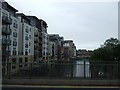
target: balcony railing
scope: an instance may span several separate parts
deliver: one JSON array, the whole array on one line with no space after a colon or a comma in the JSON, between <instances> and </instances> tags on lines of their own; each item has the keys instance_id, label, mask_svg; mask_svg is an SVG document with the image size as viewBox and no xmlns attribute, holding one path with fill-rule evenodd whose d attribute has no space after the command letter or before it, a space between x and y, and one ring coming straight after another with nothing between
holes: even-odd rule
<instances>
[{"instance_id":1,"label":"balcony railing","mask_svg":"<svg viewBox=\"0 0 120 90\"><path fill-rule=\"evenodd\" d=\"M2 27L2 33L4 34L11 35L12 31L10 28L6 27Z\"/></svg>"},{"instance_id":2,"label":"balcony railing","mask_svg":"<svg viewBox=\"0 0 120 90\"><path fill-rule=\"evenodd\" d=\"M8 37L8 39L6 38L2 38L2 44L5 45L11 45L11 41Z\"/></svg>"},{"instance_id":3,"label":"balcony railing","mask_svg":"<svg viewBox=\"0 0 120 90\"><path fill-rule=\"evenodd\" d=\"M37 36L38 36L38 32L34 32L34 35Z\"/></svg>"},{"instance_id":4,"label":"balcony railing","mask_svg":"<svg viewBox=\"0 0 120 90\"><path fill-rule=\"evenodd\" d=\"M34 47L34 49L38 49L39 45L35 44Z\"/></svg>"},{"instance_id":5,"label":"balcony railing","mask_svg":"<svg viewBox=\"0 0 120 90\"><path fill-rule=\"evenodd\" d=\"M39 42L38 38L34 38L34 42L37 43Z\"/></svg>"},{"instance_id":6,"label":"balcony railing","mask_svg":"<svg viewBox=\"0 0 120 90\"><path fill-rule=\"evenodd\" d=\"M2 16L2 19L3 23L8 24L12 24L12 19L10 17L6 16Z\"/></svg>"}]
</instances>

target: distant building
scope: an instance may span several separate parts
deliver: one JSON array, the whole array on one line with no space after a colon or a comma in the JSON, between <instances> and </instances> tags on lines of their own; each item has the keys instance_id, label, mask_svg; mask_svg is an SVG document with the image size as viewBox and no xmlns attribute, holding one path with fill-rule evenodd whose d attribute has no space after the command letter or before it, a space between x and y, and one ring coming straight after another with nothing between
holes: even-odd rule
<instances>
[{"instance_id":1,"label":"distant building","mask_svg":"<svg viewBox=\"0 0 120 90\"><path fill-rule=\"evenodd\" d=\"M59 34L49 34L48 36L49 40L48 43L49 41L48 48L49 46L48 50L50 57L49 55L50 59L58 60L61 59L61 51L62 43L64 40L64 38L59 36Z\"/></svg>"},{"instance_id":2,"label":"distant building","mask_svg":"<svg viewBox=\"0 0 120 90\"><path fill-rule=\"evenodd\" d=\"M85 49L81 50L80 48L78 51L77 49L77 54L76 55L77 59L89 59L91 55L92 51L88 51Z\"/></svg>"},{"instance_id":3,"label":"distant building","mask_svg":"<svg viewBox=\"0 0 120 90\"><path fill-rule=\"evenodd\" d=\"M72 40L66 40L63 42L64 52L64 58L65 60L69 60L75 57L76 55L76 47Z\"/></svg>"}]
</instances>

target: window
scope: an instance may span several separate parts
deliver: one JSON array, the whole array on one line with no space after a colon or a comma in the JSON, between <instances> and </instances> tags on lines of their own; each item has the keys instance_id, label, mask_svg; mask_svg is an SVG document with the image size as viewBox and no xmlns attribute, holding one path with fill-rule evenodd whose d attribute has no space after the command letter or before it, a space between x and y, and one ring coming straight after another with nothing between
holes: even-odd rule
<instances>
[{"instance_id":1,"label":"window","mask_svg":"<svg viewBox=\"0 0 120 90\"><path fill-rule=\"evenodd\" d=\"M30 54L30 50L29 48L29 52Z\"/></svg>"},{"instance_id":2,"label":"window","mask_svg":"<svg viewBox=\"0 0 120 90\"><path fill-rule=\"evenodd\" d=\"M31 35L29 35L29 39L31 39Z\"/></svg>"},{"instance_id":3,"label":"window","mask_svg":"<svg viewBox=\"0 0 120 90\"><path fill-rule=\"evenodd\" d=\"M13 41L13 46L17 46L17 42L15 41Z\"/></svg>"},{"instance_id":4,"label":"window","mask_svg":"<svg viewBox=\"0 0 120 90\"><path fill-rule=\"evenodd\" d=\"M13 32L13 37L17 37L17 33L15 32Z\"/></svg>"},{"instance_id":5,"label":"window","mask_svg":"<svg viewBox=\"0 0 120 90\"><path fill-rule=\"evenodd\" d=\"M28 40L28 36L25 36L25 40Z\"/></svg>"},{"instance_id":6,"label":"window","mask_svg":"<svg viewBox=\"0 0 120 90\"><path fill-rule=\"evenodd\" d=\"M20 57L19 60L19 62L23 63L22 62L22 57Z\"/></svg>"},{"instance_id":7,"label":"window","mask_svg":"<svg viewBox=\"0 0 120 90\"><path fill-rule=\"evenodd\" d=\"M17 53L16 48L13 48L13 55L17 55L15 54Z\"/></svg>"},{"instance_id":8,"label":"window","mask_svg":"<svg viewBox=\"0 0 120 90\"><path fill-rule=\"evenodd\" d=\"M26 48L25 53L25 55L28 55L28 52Z\"/></svg>"},{"instance_id":9,"label":"window","mask_svg":"<svg viewBox=\"0 0 120 90\"><path fill-rule=\"evenodd\" d=\"M25 29L26 33L30 32L29 31L28 27L27 25Z\"/></svg>"},{"instance_id":10,"label":"window","mask_svg":"<svg viewBox=\"0 0 120 90\"><path fill-rule=\"evenodd\" d=\"M18 28L18 25L16 19L13 24L14 29L15 28Z\"/></svg>"},{"instance_id":11,"label":"window","mask_svg":"<svg viewBox=\"0 0 120 90\"><path fill-rule=\"evenodd\" d=\"M25 47L28 48L28 44L25 44Z\"/></svg>"},{"instance_id":12,"label":"window","mask_svg":"<svg viewBox=\"0 0 120 90\"><path fill-rule=\"evenodd\" d=\"M31 33L31 29L30 27L30 31Z\"/></svg>"},{"instance_id":13,"label":"window","mask_svg":"<svg viewBox=\"0 0 120 90\"><path fill-rule=\"evenodd\" d=\"M22 67L22 65L19 65L19 67Z\"/></svg>"},{"instance_id":14,"label":"window","mask_svg":"<svg viewBox=\"0 0 120 90\"><path fill-rule=\"evenodd\" d=\"M28 62L28 58L26 56L25 58L25 62Z\"/></svg>"},{"instance_id":15,"label":"window","mask_svg":"<svg viewBox=\"0 0 120 90\"><path fill-rule=\"evenodd\" d=\"M12 61L14 63L16 63L16 58L13 58Z\"/></svg>"},{"instance_id":16,"label":"window","mask_svg":"<svg viewBox=\"0 0 120 90\"><path fill-rule=\"evenodd\" d=\"M12 66L12 69L15 69L16 67L17 66Z\"/></svg>"},{"instance_id":17,"label":"window","mask_svg":"<svg viewBox=\"0 0 120 90\"><path fill-rule=\"evenodd\" d=\"M31 46L31 42L29 42L29 46Z\"/></svg>"}]
</instances>

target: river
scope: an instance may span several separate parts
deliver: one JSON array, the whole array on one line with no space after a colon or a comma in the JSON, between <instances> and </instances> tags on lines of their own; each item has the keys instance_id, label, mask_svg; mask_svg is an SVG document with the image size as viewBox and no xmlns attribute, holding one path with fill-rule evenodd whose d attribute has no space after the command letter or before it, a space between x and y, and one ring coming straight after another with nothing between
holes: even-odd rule
<instances>
[{"instance_id":1,"label":"river","mask_svg":"<svg viewBox=\"0 0 120 90\"><path fill-rule=\"evenodd\" d=\"M90 69L90 65L89 61L85 60L87 61L80 60L78 60L74 62L69 64L69 63L62 64L56 65L54 65L56 66L52 68L49 74L50 76L55 77L68 77L83 78L88 78L89 77L90 79L91 75Z\"/></svg>"}]
</instances>

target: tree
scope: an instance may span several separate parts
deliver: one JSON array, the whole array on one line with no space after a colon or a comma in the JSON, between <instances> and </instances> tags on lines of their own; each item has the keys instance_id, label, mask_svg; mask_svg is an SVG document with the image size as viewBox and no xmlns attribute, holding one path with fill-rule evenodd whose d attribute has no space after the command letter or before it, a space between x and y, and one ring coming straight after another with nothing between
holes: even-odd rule
<instances>
[{"instance_id":1,"label":"tree","mask_svg":"<svg viewBox=\"0 0 120 90\"><path fill-rule=\"evenodd\" d=\"M109 38L111 39L107 39L104 44L106 46L110 46L111 47L115 46L119 44L119 40L116 38Z\"/></svg>"},{"instance_id":2,"label":"tree","mask_svg":"<svg viewBox=\"0 0 120 90\"><path fill-rule=\"evenodd\" d=\"M120 47L119 40L115 38L109 38L111 39L107 39L104 44L104 47L99 48L93 51L93 52L90 59L92 60L101 61L109 61L120 60Z\"/></svg>"},{"instance_id":3,"label":"tree","mask_svg":"<svg viewBox=\"0 0 120 90\"><path fill-rule=\"evenodd\" d=\"M107 39L104 44L104 47L99 48L93 51L93 52L90 58L91 68L91 69L93 72L94 75L94 70L98 72L101 71L103 71L105 73L106 77L113 78L113 77L116 78L120 78L120 73L119 71L120 67L119 63L120 65L120 46L119 41L115 38L109 38L111 39ZM100 65L103 64L103 66ZM114 74L113 72L114 70Z\"/></svg>"}]
</instances>

